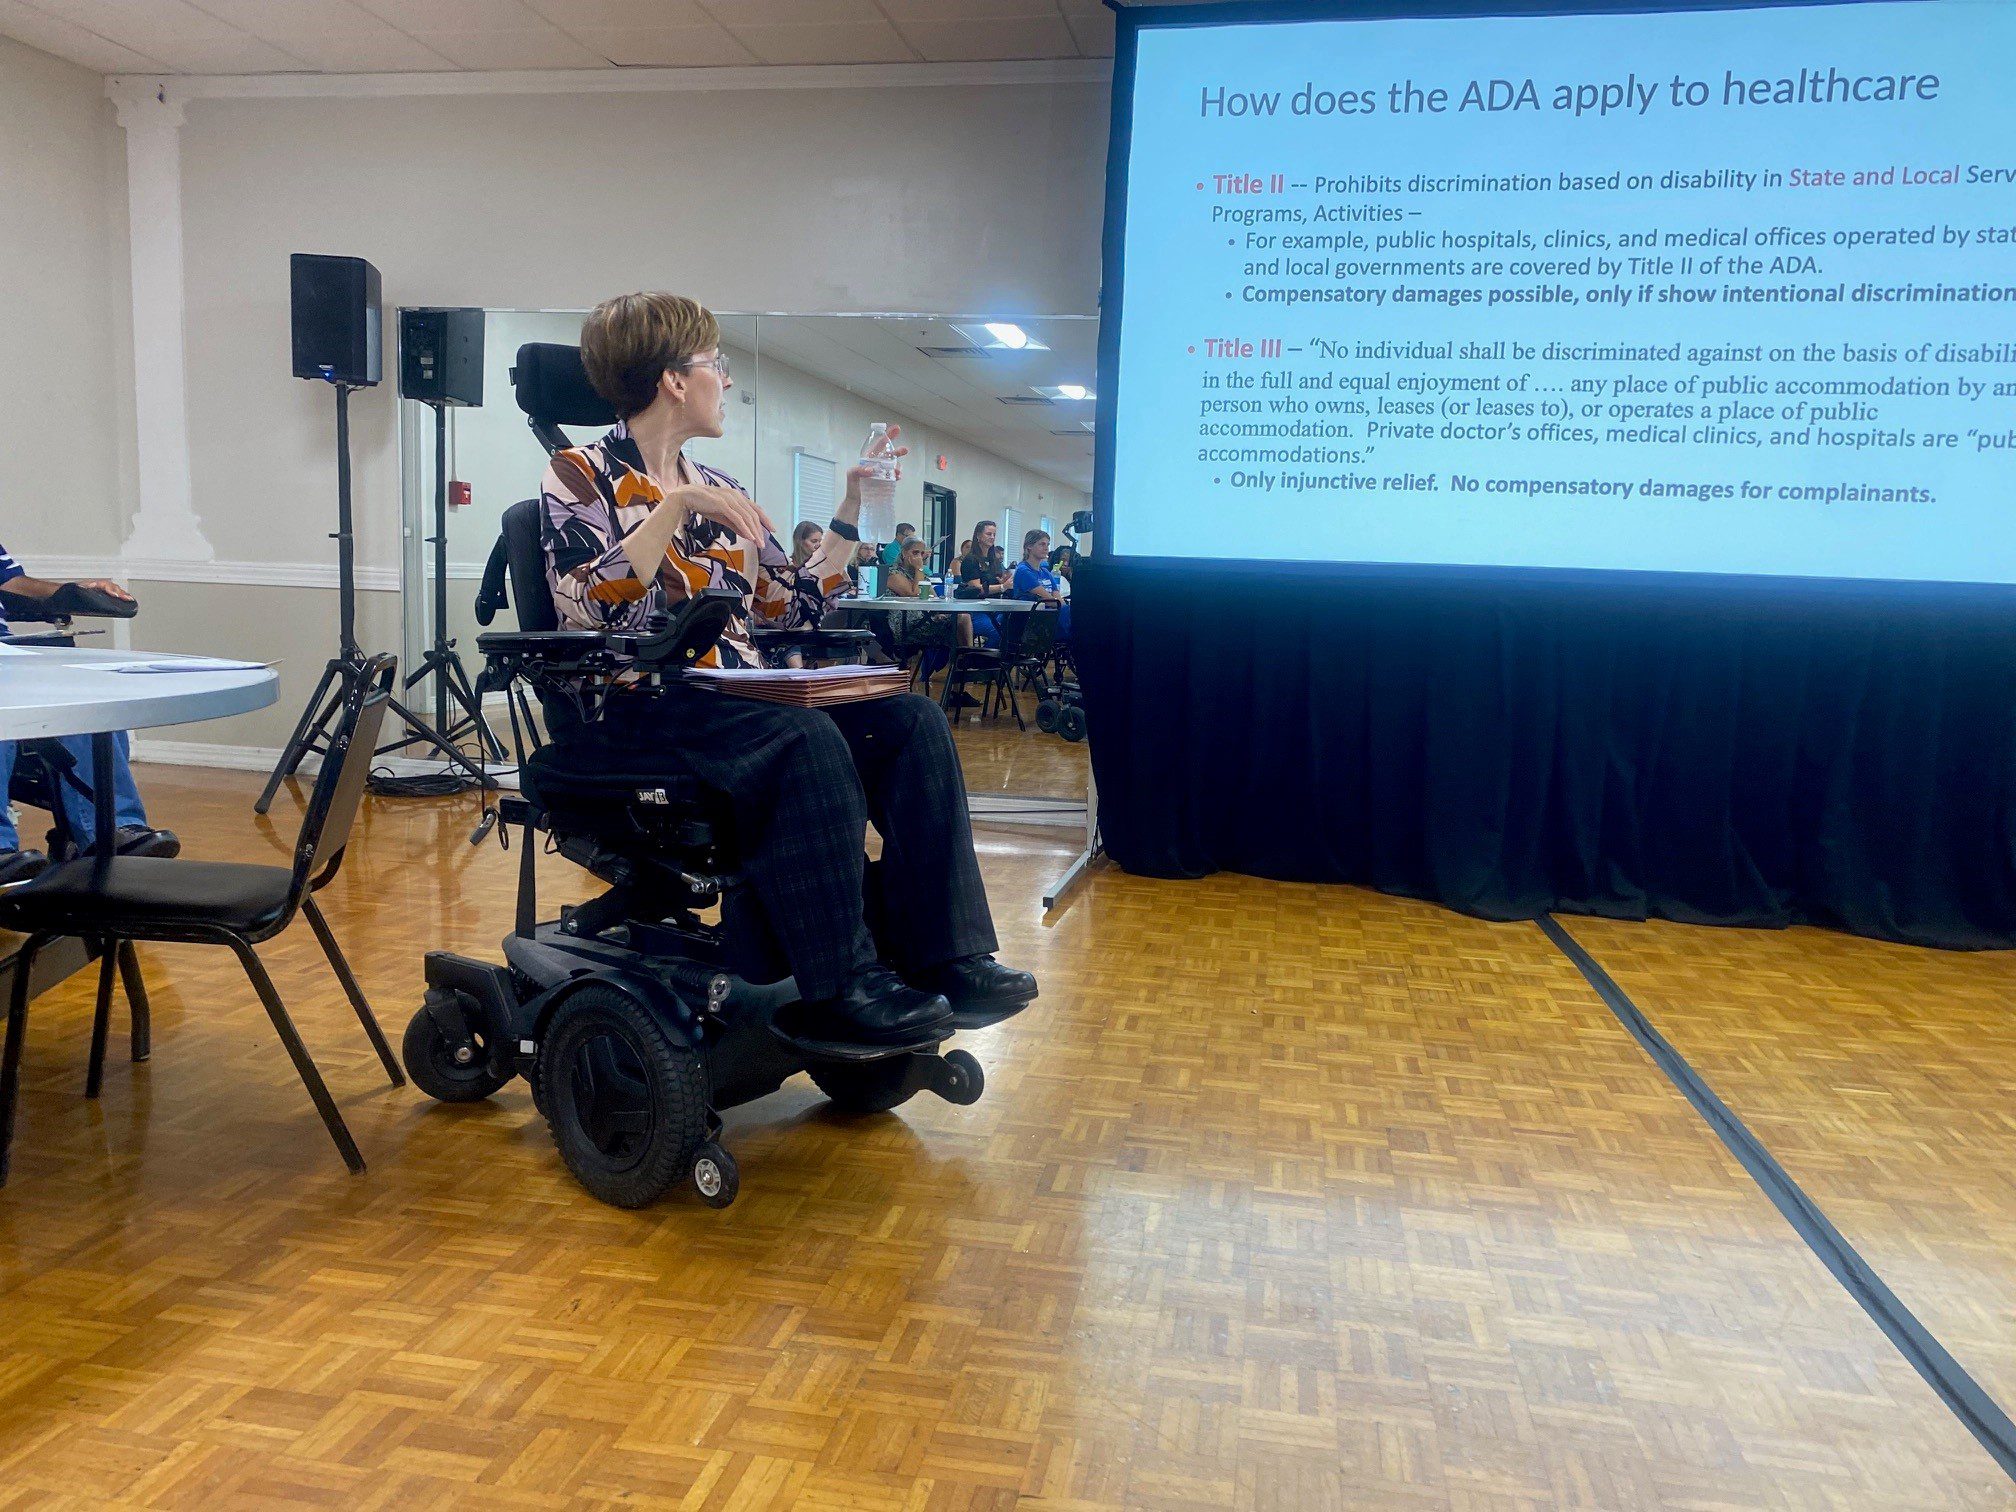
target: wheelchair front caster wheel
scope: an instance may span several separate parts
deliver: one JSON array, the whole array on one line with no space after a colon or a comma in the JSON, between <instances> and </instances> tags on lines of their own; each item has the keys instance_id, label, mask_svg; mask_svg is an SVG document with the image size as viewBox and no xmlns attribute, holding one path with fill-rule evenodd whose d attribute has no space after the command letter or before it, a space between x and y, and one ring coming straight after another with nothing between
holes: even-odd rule
<instances>
[{"instance_id":1,"label":"wheelchair front caster wheel","mask_svg":"<svg viewBox=\"0 0 2016 1512\"><path fill-rule=\"evenodd\" d=\"M976 1058L964 1049L954 1049L943 1056L934 1090L948 1102L962 1106L975 1104L984 1093L985 1081L984 1070Z\"/></svg>"},{"instance_id":2,"label":"wheelchair front caster wheel","mask_svg":"<svg viewBox=\"0 0 2016 1512\"><path fill-rule=\"evenodd\" d=\"M495 1074L489 1069L487 1048L474 1038L459 1047L451 1047L448 1036L424 1006L415 1012L402 1037L401 1058L410 1081L433 1100L449 1103L479 1102L500 1090L513 1079L513 1073Z\"/></svg>"},{"instance_id":3,"label":"wheelchair front caster wheel","mask_svg":"<svg viewBox=\"0 0 2016 1512\"><path fill-rule=\"evenodd\" d=\"M1035 722L1039 731L1047 734L1056 733L1059 724L1060 706L1055 700L1046 698L1038 702L1035 712Z\"/></svg>"},{"instance_id":4,"label":"wheelchair front caster wheel","mask_svg":"<svg viewBox=\"0 0 2016 1512\"><path fill-rule=\"evenodd\" d=\"M1067 705L1059 711L1057 731L1065 740L1072 742L1082 741L1086 734L1086 719L1083 707L1076 705Z\"/></svg>"},{"instance_id":5,"label":"wheelchair front caster wheel","mask_svg":"<svg viewBox=\"0 0 2016 1512\"><path fill-rule=\"evenodd\" d=\"M721 1209L733 1203L739 1191L739 1170L733 1158L717 1142L710 1140L697 1151L692 1162L691 1177L695 1189L701 1200L711 1207Z\"/></svg>"}]
</instances>

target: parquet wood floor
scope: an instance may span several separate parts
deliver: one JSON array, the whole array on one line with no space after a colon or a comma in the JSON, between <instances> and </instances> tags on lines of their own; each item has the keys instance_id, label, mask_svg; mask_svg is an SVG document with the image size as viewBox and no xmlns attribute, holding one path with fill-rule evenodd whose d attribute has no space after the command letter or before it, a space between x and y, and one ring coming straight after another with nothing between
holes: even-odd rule
<instances>
[{"instance_id":1,"label":"parquet wood floor","mask_svg":"<svg viewBox=\"0 0 2016 1512\"><path fill-rule=\"evenodd\" d=\"M1010 717L982 722L968 712L954 728L968 787L973 793L994 793L1030 797L1063 797L1083 802L1089 784L1089 752L1085 743L1071 743L1037 730L1031 722L1026 730L1018 730ZM1023 694L1024 717L1033 721L1034 697Z\"/></svg>"},{"instance_id":2,"label":"parquet wood floor","mask_svg":"<svg viewBox=\"0 0 2016 1512\"><path fill-rule=\"evenodd\" d=\"M156 1000L154 1061L112 1065L100 1105L81 1099L90 986L76 981L36 1004L14 1178L0 1199L0 1505L966 1508L1963 1508L2016 1506L2012 1487L1847 1298L1540 934L1356 891L1219 879L1176 885L1103 872L1048 922L1034 902L1070 846L995 830L982 843L1007 955L1044 975L1041 1006L974 1041L990 1086L972 1109L922 1099L889 1118L842 1121L800 1086L729 1115L744 1195L724 1214L681 1200L635 1215L595 1205L565 1177L521 1088L466 1110L388 1088L304 930L265 950L372 1167L347 1177L243 982L220 952L144 950ZM329 911L388 1027L411 1011L426 947L490 950L509 923L511 860L463 846L473 802L371 803ZM201 854L259 859L274 845L251 826L252 775L144 770L151 806Z\"/></svg>"},{"instance_id":3,"label":"parquet wood floor","mask_svg":"<svg viewBox=\"0 0 2016 1512\"><path fill-rule=\"evenodd\" d=\"M1680 1051L1731 1105L1900 1297L2006 1411L2016 1411L2016 954L1928 952L1820 931L1709 930L1576 919L1563 921Z\"/></svg>"}]
</instances>

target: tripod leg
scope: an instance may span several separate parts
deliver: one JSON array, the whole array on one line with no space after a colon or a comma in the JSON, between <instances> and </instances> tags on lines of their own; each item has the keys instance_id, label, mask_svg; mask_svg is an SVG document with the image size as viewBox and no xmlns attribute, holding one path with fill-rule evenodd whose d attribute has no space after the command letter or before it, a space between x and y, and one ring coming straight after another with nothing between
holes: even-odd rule
<instances>
[{"instance_id":1,"label":"tripod leg","mask_svg":"<svg viewBox=\"0 0 2016 1512\"><path fill-rule=\"evenodd\" d=\"M405 707L397 699L388 699L389 709L413 731L412 739L431 745L447 758L451 766L459 767L485 786L494 785L493 781L461 752L441 738L422 718Z\"/></svg>"},{"instance_id":2,"label":"tripod leg","mask_svg":"<svg viewBox=\"0 0 2016 1512\"><path fill-rule=\"evenodd\" d=\"M318 710L332 683L338 679L341 663L332 660L327 665L292 734L255 805L255 812L263 815L267 812L281 782L295 773L308 748L311 729L318 729L328 716L325 710L318 718Z\"/></svg>"}]
</instances>

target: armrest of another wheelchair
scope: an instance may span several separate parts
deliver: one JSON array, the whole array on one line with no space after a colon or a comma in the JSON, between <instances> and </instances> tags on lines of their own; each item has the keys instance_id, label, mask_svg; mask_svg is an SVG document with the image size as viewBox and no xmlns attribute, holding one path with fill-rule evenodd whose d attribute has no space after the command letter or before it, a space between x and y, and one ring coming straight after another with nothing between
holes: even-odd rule
<instances>
[{"instance_id":1,"label":"armrest of another wheelchair","mask_svg":"<svg viewBox=\"0 0 2016 1512\"><path fill-rule=\"evenodd\" d=\"M23 647L52 647L69 648L75 645L74 636L65 628L53 628L48 630L19 633L0 634L0 645Z\"/></svg>"},{"instance_id":2,"label":"armrest of another wheelchair","mask_svg":"<svg viewBox=\"0 0 2016 1512\"><path fill-rule=\"evenodd\" d=\"M10 621L25 621L61 624L78 617L131 619L138 613L138 603L77 583L63 583L47 598L32 598L0 588L0 614Z\"/></svg>"}]
</instances>

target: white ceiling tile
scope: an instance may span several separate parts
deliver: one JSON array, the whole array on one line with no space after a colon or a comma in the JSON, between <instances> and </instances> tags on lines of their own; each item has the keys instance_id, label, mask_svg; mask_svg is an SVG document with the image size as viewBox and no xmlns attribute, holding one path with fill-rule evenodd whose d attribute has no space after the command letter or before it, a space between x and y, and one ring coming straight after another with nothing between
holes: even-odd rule
<instances>
[{"instance_id":1,"label":"white ceiling tile","mask_svg":"<svg viewBox=\"0 0 2016 1512\"><path fill-rule=\"evenodd\" d=\"M1059 13L1055 0L878 0L885 13L900 25L913 21L928 22L948 22L979 19L1002 19L1038 17L1056 19Z\"/></svg>"},{"instance_id":2,"label":"white ceiling tile","mask_svg":"<svg viewBox=\"0 0 2016 1512\"><path fill-rule=\"evenodd\" d=\"M976 19L936 22L906 21L898 24L903 37L928 61L948 61L1065 58L1080 55L1072 34L1061 18L1054 14L1046 18Z\"/></svg>"},{"instance_id":3,"label":"white ceiling tile","mask_svg":"<svg viewBox=\"0 0 2016 1512\"><path fill-rule=\"evenodd\" d=\"M1116 25L1113 13L1105 8L1087 11L1073 9L1065 11L1065 19L1082 54L1089 57L1109 57L1114 53Z\"/></svg>"},{"instance_id":4,"label":"white ceiling tile","mask_svg":"<svg viewBox=\"0 0 2016 1512\"><path fill-rule=\"evenodd\" d=\"M416 35L425 32L463 32L483 30L518 30L542 26L545 20L523 0L357 0L364 8L400 29Z\"/></svg>"},{"instance_id":5,"label":"white ceiling tile","mask_svg":"<svg viewBox=\"0 0 2016 1512\"><path fill-rule=\"evenodd\" d=\"M180 73L239 74L301 71L308 67L305 60L266 41L241 33L153 39L148 43L149 51Z\"/></svg>"},{"instance_id":6,"label":"white ceiling tile","mask_svg":"<svg viewBox=\"0 0 2016 1512\"><path fill-rule=\"evenodd\" d=\"M886 19L874 0L699 0L718 21L734 30L747 25L765 25L870 22Z\"/></svg>"},{"instance_id":7,"label":"white ceiling tile","mask_svg":"<svg viewBox=\"0 0 2016 1512\"><path fill-rule=\"evenodd\" d=\"M780 25L729 25L730 31L764 63L778 64L856 63L914 61L918 56L886 21L859 23Z\"/></svg>"},{"instance_id":8,"label":"white ceiling tile","mask_svg":"<svg viewBox=\"0 0 2016 1512\"><path fill-rule=\"evenodd\" d=\"M315 70L332 73L353 73L454 70L455 63L418 40L388 26L373 23L373 29L342 33L280 34L270 38L278 46Z\"/></svg>"},{"instance_id":9,"label":"white ceiling tile","mask_svg":"<svg viewBox=\"0 0 2016 1512\"><path fill-rule=\"evenodd\" d=\"M151 52L148 43L196 37L245 35L241 30L202 12L183 0L145 0L142 4L128 0L32 0L39 9L128 47Z\"/></svg>"},{"instance_id":10,"label":"white ceiling tile","mask_svg":"<svg viewBox=\"0 0 2016 1512\"><path fill-rule=\"evenodd\" d=\"M29 46L100 73L158 73L172 71L162 60L145 55L86 29L15 0L0 0L0 34Z\"/></svg>"},{"instance_id":11,"label":"white ceiling tile","mask_svg":"<svg viewBox=\"0 0 2016 1512\"><path fill-rule=\"evenodd\" d=\"M414 37L464 70L487 71L607 67L607 59L574 41L556 28L543 25L537 28L448 32L416 32Z\"/></svg>"},{"instance_id":12,"label":"white ceiling tile","mask_svg":"<svg viewBox=\"0 0 2016 1512\"><path fill-rule=\"evenodd\" d=\"M524 0L530 7L555 24L571 32L592 28L660 28L711 24L711 19L695 0Z\"/></svg>"},{"instance_id":13,"label":"white ceiling tile","mask_svg":"<svg viewBox=\"0 0 2016 1512\"><path fill-rule=\"evenodd\" d=\"M253 35L272 40L284 33L319 34L382 29L384 24L352 0L190 0L195 8L214 18Z\"/></svg>"},{"instance_id":14,"label":"white ceiling tile","mask_svg":"<svg viewBox=\"0 0 2016 1512\"><path fill-rule=\"evenodd\" d=\"M721 26L710 23L696 26L594 28L577 26L569 28L571 35L584 46L615 65L638 67L703 67L752 65L760 61Z\"/></svg>"}]
</instances>

